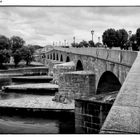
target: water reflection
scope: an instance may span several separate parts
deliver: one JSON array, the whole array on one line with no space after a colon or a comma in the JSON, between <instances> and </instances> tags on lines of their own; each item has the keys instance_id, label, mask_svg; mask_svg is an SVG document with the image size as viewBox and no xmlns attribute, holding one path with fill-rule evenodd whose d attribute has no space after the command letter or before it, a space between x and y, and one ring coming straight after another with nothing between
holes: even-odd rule
<instances>
[{"instance_id":1,"label":"water reflection","mask_svg":"<svg viewBox=\"0 0 140 140\"><path fill-rule=\"evenodd\" d=\"M38 133L51 134L73 134L75 133L74 122L73 124L74 120L73 121L71 114L70 116L66 115L60 117L59 114L57 118L52 117L52 118L45 116L40 117L35 116L35 117L28 116L22 115L24 116L14 115L6 115L2 114L0 117L0 133L20 133L35 133L40 134ZM67 119L65 118L66 116L67 118Z\"/></svg>"}]
</instances>

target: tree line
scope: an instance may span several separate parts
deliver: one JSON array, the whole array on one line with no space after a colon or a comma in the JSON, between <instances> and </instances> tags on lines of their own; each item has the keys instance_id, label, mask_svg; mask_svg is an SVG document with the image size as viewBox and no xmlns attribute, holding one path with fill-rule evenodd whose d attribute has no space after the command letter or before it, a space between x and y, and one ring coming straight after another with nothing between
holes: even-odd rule
<instances>
[{"instance_id":1,"label":"tree line","mask_svg":"<svg viewBox=\"0 0 140 140\"><path fill-rule=\"evenodd\" d=\"M88 41L82 40L84 41L82 41L79 43L73 43L75 42L71 43L72 48L73 47L78 48L87 47L85 48L90 47L101 47L103 45L99 42L95 44L92 40Z\"/></svg>"},{"instance_id":2,"label":"tree line","mask_svg":"<svg viewBox=\"0 0 140 140\"><path fill-rule=\"evenodd\" d=\"M3 63L8 63L10 62L10 58L13 57L13 60L16 68L17 66L21 60L24 60L26 63L26 65L30 65L29 64L33 59L34 47L31 45L25 45L25 42L21 37L17 36L13 36L10 38L7 37L3 35L0 35L0 68L3 68Z\"/></svg>"},{"instance_id":3,"label":"tree line","mask_svg":"<svg viewBox=\"0 0 140 140\"><path fill-rule=\"evenodd\" d=\"M131 50L137 51L139 50L140 42L140 28L138 28L134 34L130 35L128 33L125 29L122 29L116 30L112 28L110 28L108 29L103 32L102 39L103 44L99 42L95 44L92 40L88 41L86 41L84 40L79 43L72 42L71 46L76 48L89 47L107 47L111 49L113 47L120 47L120 49L128 50L130 46L133 49Z\"/></svg>"}]
</instances>

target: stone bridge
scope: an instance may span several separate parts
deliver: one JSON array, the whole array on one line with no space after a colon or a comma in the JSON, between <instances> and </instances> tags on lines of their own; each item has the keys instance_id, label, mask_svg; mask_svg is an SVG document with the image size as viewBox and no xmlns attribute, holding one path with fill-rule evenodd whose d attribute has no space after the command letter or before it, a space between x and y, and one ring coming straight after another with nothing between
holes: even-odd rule
<instances>
[{"instance_id":1,"label":"stone bridge","mask_svg":"<svg viewBox=\"0 0 140 140\"><path fill-rule=\"evenodd\" d=\"M96 94L118 90L119 92L115 101L101 129L100 133L140 133L140 77L140 62L140 54L137 52L132 51L114 50L106 49L102 48L63 48L55 47L54 49L50 51L43 54L42 53L42 57L41 61L46 64L50 63L51 62L63 62L61 63L72 61L76 64L75 65L77 71L82 70L86 70L91 71L95 74L96 84Z\"/></svg>"},{"instance_id":2,"label":"stone bridge","mask_svg":"<svg viewBox=\"0 0 140 140\"><path fill-rule=\"evenodd\" d=\"M77 72L78 70L82 70L91 71L96 75L96 90L97 88L98 92L102 92L99 90L111 90L112 86L114 91L116 87L116 90L120 89L120 88L124 81L135 59L137 55L137 52L128 51L112 50L106 49L102 49L90 48L86 49L81 48L81 49L74 48L70 49L66 48L57 48L56 46L56 49L54 49L42 55L44 59L42 59L42 62L46 64L46 65L52 61L65 62L73 61L75 64ZM104 89L103 86L107 88Z\"/></svg>"}]
</instances>

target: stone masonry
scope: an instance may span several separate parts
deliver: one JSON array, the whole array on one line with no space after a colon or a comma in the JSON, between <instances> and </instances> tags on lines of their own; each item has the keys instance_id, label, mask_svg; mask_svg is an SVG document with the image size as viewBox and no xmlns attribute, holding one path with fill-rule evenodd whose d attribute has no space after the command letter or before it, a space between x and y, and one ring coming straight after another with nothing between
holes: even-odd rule
<instances>
[{"instance_id":1,"label":"stone masonry","mask_svg":"<svg viewBox=\"0 0 140 140\"><path fill-rule=\"evenodd\" d=\"M73 61L69 62L60 64L57 64L53 66L53 80L57 85L58 83L58 81L60 74L67 72L74 71L76 70L76 67Z\"/></svg>"},{"instance_id":2,"label":"stone masonry","mask_svg":"<svg viewBox=\"0 0 140 140\"><path fill-rule=\"evenodd\" d=\"M75 102L75 125L76 133L87 134L95 134L99 133L100 129L101 128L112 105L112 103L108 103L96 101L92 101L84 99L76 99Z\"/></svg>"},{"instance_id":3,"label":"stone masonry","mask_svg":"<svg viewBox=\"0 0 140 140\"><path fill-rule=\"evenodd\" d=\"M63 103L67 103L72 101L76 98L78 98L84 96L91 96L95 94L95 76L92 72L88 71L73 71L75 72L70 72L64 73L60 75L58 85L59 83L59 92L56 96L55 100Z\"/></svg>"}]
</instances>

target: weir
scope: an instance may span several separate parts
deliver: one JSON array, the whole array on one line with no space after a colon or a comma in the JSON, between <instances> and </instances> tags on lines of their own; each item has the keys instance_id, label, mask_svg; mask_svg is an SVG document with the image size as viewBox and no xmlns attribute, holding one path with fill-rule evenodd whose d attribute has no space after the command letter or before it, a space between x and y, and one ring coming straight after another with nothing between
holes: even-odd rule
<instances>
[{"instance_id":1,"label":"weir","mask_svg":"<svg viewBox=\"0 0 140 140\"><path fill-rule=\"evenodd\" d=\"M47 72L49 76L53 76L52 84L57 84L58 88L58 92L55 92L54 98L35 97L27 99L26 97L22 97L22 99L25 99L26 103L19 99L7 99L5 103L5 101L1 102L2 107L10 106L21 107L26 104L27 108L32 108L39 109L41 108L46 110L56 108L54 109L64 111L68 110L71 111L75 110L75 133L139 133L139 129L137 125L139 121L139 109L139 105L137 97L139 97L137 93L139 89L139 82L132 81L136 84L131 86L131 80L139 76L139 56L138 52L115 50L101 49L93 48L82 50L84 49L69 49L57 48L45 53L43 53L42 62L50 68ZM127 115L131 121L127 124ZM133 94L132 90L136 85L136 89ZM12 85L8 87L19 87L16 85ZM12 101L14 100L19 102L17 104ZM30 84L28 87L33 88ZM32 103L36 105L32 107ZM127 93L127 88L129 93ZM132 127L128 129L131 125ZM130 95L132 91L132 95ZM134 122L133 120L137 120ZM49 99L50 101L46 100Z\"/></svg>"}]
</instances>

